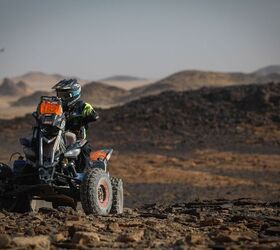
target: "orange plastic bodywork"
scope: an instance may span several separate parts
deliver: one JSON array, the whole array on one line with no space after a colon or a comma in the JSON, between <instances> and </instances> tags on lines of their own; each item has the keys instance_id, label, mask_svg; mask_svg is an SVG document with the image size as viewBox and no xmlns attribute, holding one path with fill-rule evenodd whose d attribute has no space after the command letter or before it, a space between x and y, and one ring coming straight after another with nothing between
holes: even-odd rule
<instances>
[{"instance_id":1,"label":"orange plastic bodywork","mask_svg":"<svg viewBox=\"0 0 280 250\"><path fill-rule=\"evenodd\" d=\"M48 114L62 115L63 111L62 110L62 106L57 102L52 102L44 100L40 103L39 110L39 112L41 115Z\"/></svg>"},{"instance_id":2,"label":"orange plastic bodywork","mask_svg":"<svg viewBox=\"0 0 280 250\"><path fill-rule=\"evenodd\" d=\"M101 160L105 160L107 155L107 153L101 150L93 152L90 153L90 159L93 161Z\"/></svg>"}]
</instances>

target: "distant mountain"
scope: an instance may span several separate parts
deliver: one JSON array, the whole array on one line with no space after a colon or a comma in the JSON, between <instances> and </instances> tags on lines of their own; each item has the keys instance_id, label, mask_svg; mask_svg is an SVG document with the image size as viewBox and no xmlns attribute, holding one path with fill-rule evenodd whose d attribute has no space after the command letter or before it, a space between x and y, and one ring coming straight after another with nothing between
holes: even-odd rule
<instances>
[{"instance_id":1,"label":"distant mountain","mask_svg":"<svg viewBox=\"0 0 280 250\"><path fill-rule=\"evenodd\" d=\"M82 99L94 105L99 107L103 107L115 105L119 104L120 97L121 98L127 95L128 95L129 92L123 89L98 82L92 82L85 84L82 88Z\"/></svg>"},{"instance_id":2,"label":"distant mountain","mask_svg":"<svg viewBox=\"0 0 280 250\"><path fill-rule=\"evenodd\" d=\"M46 91L50 90L52 86L53 86L59 81L66 78L71 78L71 77L58 74L50 74L39 72L33 71L35 72L29 72L21 76L15 77L11 79L16 82L21 81L23 81L33 88L33 89L43 91L41 90ZM87 81L83 80L82 80L76 77L72 77L75 78L76 78L81 82L79 83L83 84Z\"/></svg>"},{"instance_id":3,"label":"distant mountain","mask_svg":"<svg viewBox=\"0 0 280 250\"><path fill-rule=\"evenodd\" d=\"M195 90L204 87L219 87L235 85L247 85L253 83L260 84L272 82L280 82L280 74L271 71L276 71L277 67L275 66L273 70L269 67L264 68L253 73L231 73L191 70L187 70L178 72L153 83L134 85L139 87L131 88L133 82L141 83L141 81L132 81L138 78L127 76L118 76L110 78L112 80L105 83L95 81L82 85L82 99L98 107L106 108L112 106L121 105L130 101L146 96L159 94L165 91L180 91ZM29 79L29 81L39 81L39 78L42 79L48 80L48 84L47 88L41 88L39 93L38 91L28 96L21 98L16 102L13 103L14 106L28 106L36 105L40 96L49 92L54 84L64 77L60 75L48 75L38 72L34 72L23 75L22 79ZM25 83L14 84L12 80L6 79L0 87L0 94L19 95L18 93L25 95L29 91ZM43 86L42 81L36 86ZM131 86L124 88L123 85ZM122 79L124 82L117 82ZM54 79L51 83L50 79ZM116 79L115 83L112 79Z\"/></svg>"},{"instance_id":4,"label":"distant mountain","mask_svg":"<svg viewBox=\"0 0 280 250\"><path fill-rule=\"evenodd\" d=\"M178 72L167 77L152 84L132 89L130 99L136 99L143 96L151 95L155 95L160 93L164 91L171 91L169 90L178 91L195 90L204 87L217 87L235 85L245 85L253 83L259 83L257 84L272 82L280 82L280 75L276 74L271 74L264 76L259 76L255 74L235 73L231 73L213 72L207 71L188 70L184 71Z\"/></svg>"},{"instance_id":5,"label":"distant mountain","mask_svg":"<svg viewBox=\"0 0 280 250\"><path fill-rule=\"evenodd\" d=\"M102 83L96 82L92 82L82 86L82 98L83 100L92 104L98 107L108 107L120 104L121 100L124 96L128 96L129 92L123 89L107 85ZM36 106L39 101L41 96L46 95L55 95L55 92L45 91L37 91L27 96L25 96L10 104L13 106L19 107L20 106Z\"/></svg>"},{"instance_id":6,"label":"distant mountain","mask_svg":"<svg viewBox=\"0 0 280 250\"><path fill-rule=\"evenodd\" d=\"M30 87L24 82L22 81L18 81L20 82L16 83L10 79L6 78L5 78L0 86L0 96L22 96L30 94L32 91Z\"/></svg>"},{"instance_id":7,"label":"distant mountain","mask_svg":"<svg viewBox=\"0 0 280 250\"><path fill-rule=\"evenodd\" d=\"M148 79L133 76L123 75L117 75L113 76L99 80L102 82L103 81L124 81L122 82L131 81L143 81Z\"/></svg>"},{"instance_id":8,"label":"distant mountain","mask_svg":"<svg viewBox=\"0 0 280 250\"><path fill-rule=\"evenodd\" d=\"M16 107L23 106L35 106L39 103L41 95L42 96L47 96L54 95L54 93L45 91L36 91L30 95L22 97L16 101L11 103L11 106L18 106Z\"/></svg>"},{"instance_id":9,"label":"distant mountain","mask_svg":"<svg viewBox=\"0 0 280 250\"><path fill-rule=\"evenodd\" d=\"M271 66L264 67L254 72L253 73L259 76L266 76L272 74L280 74L280 65L269 65Z\"/></svg>"}]
</instances>

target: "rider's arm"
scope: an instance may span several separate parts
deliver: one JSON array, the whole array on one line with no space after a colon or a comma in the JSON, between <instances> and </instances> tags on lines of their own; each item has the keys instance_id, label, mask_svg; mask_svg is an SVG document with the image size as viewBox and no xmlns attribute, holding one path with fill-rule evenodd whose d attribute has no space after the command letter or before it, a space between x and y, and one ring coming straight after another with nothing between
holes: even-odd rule
<instances>
[{"instance_id":1,"label":"rider's arm","mask_svg":"<svg viewBox=\"0 0 280 250\"><path fill-rule=\"evenodd\" d=\"M87 123L95 121L99 119L99 115L89 103L84 103L83 109L82 112L83 120L86 124Z\"/></svg>"}]
</instances>

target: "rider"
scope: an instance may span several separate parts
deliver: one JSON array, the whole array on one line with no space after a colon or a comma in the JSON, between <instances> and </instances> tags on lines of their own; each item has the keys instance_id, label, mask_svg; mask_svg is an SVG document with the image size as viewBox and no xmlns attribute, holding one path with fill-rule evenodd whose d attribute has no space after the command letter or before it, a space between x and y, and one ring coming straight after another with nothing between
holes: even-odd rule
<instances>
[{"instance_id":1,"label":"rider","mask_svg":"<svg viewBox=\"0 0 280 250\"><path fill-rule=\"evenodd\" d=\"M65 112L66 118L66 130L75 133L78 139L86 139L86 134L88 127L88 123L95 121L100 118L99 117L98 113L93 109L92 105L81 100L81 86L76 79L64 79L57 83L52 89L56 90L57 97L61 98L63 107L63 111Z\"/></svg>"},{"instance_id":2,"label":"rider","mask_svg":"<svg viewBox=\"0 0 280 250\"><path fill-rule=\"evenodd\" d=\"M65 114L66 118L66 123L65 130L72 132L77 136L77 139L86 139L88 126L88 123L98 120L99 116L97 112L93 109L92 105L81 100L81 86L76 79L64 79L57 83L52 89L56 90L57 97L61 98L62 102L63 110ZM88 158L91 148L89 144L85 144L82 149L82 156L80 159L83 166L87 166L88 162Z\"/></svg>"}]
</instances>

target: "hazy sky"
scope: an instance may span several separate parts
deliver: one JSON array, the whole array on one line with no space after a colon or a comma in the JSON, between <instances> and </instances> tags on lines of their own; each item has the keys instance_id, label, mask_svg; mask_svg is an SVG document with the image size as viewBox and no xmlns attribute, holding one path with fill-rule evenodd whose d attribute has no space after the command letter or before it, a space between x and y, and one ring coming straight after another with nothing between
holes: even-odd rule
<instances>
[{"instance_id":1,"label":"hazy sky","mask_svg":"<svg viewBox=\"0 0 280 250\"><path fill-rule=\"evenodd\" d=\"M0 0L0 48L4 47L5 51L0 54L0 77L19 75L31 71L39 71L77 76L87 79L96 79L117 74L125 74L153 78L159 78L183 69L198 69L228 71L243 71L248 72L270 64L280 64L280 0L272 0L154 0L110 0Z\"/></svg>"}]
</instances>

